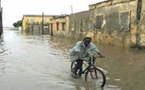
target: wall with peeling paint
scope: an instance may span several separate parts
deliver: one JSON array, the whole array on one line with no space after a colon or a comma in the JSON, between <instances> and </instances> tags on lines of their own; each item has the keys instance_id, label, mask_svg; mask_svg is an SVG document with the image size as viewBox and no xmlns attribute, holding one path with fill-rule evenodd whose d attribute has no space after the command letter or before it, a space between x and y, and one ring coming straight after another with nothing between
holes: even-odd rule
<instances>
[{"instance_id":1,"label":"wall with peeling paint","mask_svg":"<svg viewBox=\"0 0 145 90\"><path fill-rule=\"evenodd\" d=\"M145 46L145 0L142 0L142 5L141 18L139 26L140 24L140 29L139 27L140 31L140 44L143 46Z\"/></svg>"},{"instance_id":2,"label":"wall with peeling paint","mask_svg":"<svg viewBox=\"0 0 145 90\"><path fill-rule=\"evenodd\" d=\"M124 0L120 1L107 1L100 3L94 4L89 6L90 8L90 10L77 13L70 15L70 24L69 36L74 36L72 37L80 38L85 36L89 36L93 38L93 40L99 43L103 43L120 46L129 47L131 44L136 42L135 29L136 31L135 27L136 9L136 1L134 0ZM132 31L133 30L135 31Z\"/></svg>"},{"instance_id":3,"label":"wall with peeling paint","mask_svg":"<svg viewBox=\"0 0 145 90\"><path fill-rule=\"evenodd\" d=\"M92 16L94 15L93 19L89 18L94 21L93 22L95 26L96 34L95 34L97 38L96 39L97 42L110 44L119 46L123 46L128 47L130 46L132 42L137 41L135 40L131 40L131 33L130 33L132 29L132 25L135 23L136 1L123 0L121 1L116 1L106 2L95 5L95 8L89 10L95 11L93 12L95 13L90 13L90 16ZM92 4L91 7L93 6Z\"/></svg>"},{"instance_id":4,"label":"wall with peeling paint","mask_svg":"<svg viewBox=\"0 0 145 90\"><path fill-rule=\"evenodd\" d=\"M69 36L77 38L81 38L85 36L89 36L93 38L94 41L100 43L104 43L113 45L126 47L130 47L137 44L138 39L140 43L138 44L141 46L145 46L145 0L142 0L142 5L141 9L142 9L141 15L141 19L138 26L137 21L137 19L139 14L137 12L137 1L139 0L109 0L111 1L107 1L95 4L89 5L89 11L85 11L72 14L69 17L69 30L67 36Z\"/></svg>"},{"instance_id":5,"label":"wall with peeling paint","mask_svg":"<svg viewBox=\"0 0 145 90\"><path fill-rule=\"evenodd\" d=\"M75 13L70 15L70 22L69 26L70 24L69 28L70 30L69 31L69 35L72 36L76 37L77 38L81 37L81 34L83 38L84 34L83 36L84 32L89 30L93 27L92 23L89 18L89 15L90 11L83 11L81 12Z\"/></svg>"}]
</instances>

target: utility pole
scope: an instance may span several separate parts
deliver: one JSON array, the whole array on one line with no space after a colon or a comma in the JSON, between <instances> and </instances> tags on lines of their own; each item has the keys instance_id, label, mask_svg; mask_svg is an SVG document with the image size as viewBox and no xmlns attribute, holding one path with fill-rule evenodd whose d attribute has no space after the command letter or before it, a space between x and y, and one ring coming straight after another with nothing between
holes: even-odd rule
<instances>
[{"instance_id":1,"label":"utility pole","mask_svg":"<svg viewBox=\"0 0 145 90\"><path fill-rule=\"evenodd\" d=\"M72 20L73 18L72 22L72 26L71 30L74 31L74 25L75 27L74 23L75 25L75 20L73 12L73 6L71 4L71 10Z\"/></svg>"},{"instance_id":2,"label":"utility pole","mask_svg":"<svg viewBox=\"0 0 145 90\"><path fill-rule=\"evenodd\" d=\"M73 6L71 4L71 14L73 14Z\"/></svg>"},{"instance_id":3,"label":"utility pole","mask_svg":"<svg viewBox=\"0 0 145 90\"><path fill-rule=\"evenodd\" d=\"M44 34L44 12L42 12L42 34Z\"/></svg>"}]
</instances>

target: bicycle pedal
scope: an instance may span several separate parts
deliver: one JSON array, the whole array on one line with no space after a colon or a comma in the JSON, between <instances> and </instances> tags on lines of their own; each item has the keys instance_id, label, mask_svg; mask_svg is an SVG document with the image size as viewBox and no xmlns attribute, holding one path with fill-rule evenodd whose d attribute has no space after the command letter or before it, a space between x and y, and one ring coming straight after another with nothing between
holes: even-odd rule
<instances>
[{"instance_id":1,"label":"bicycle pedal","mask_svg":"<svg viewBox=\"0 0 145 90\"><path fill-rule=\"evenodd\" d=\"M74 78L78 78L80 77L76 75L74 76L72 77Z\"/></svg>"},{"instance_id":2,"label":"bicycle pedal","mask_svg":"<svg viewBox=\"0 0 145 90\"><path fill-rule=\"evenodd\" d=\"M72 74L72 77L75 78L79 78L79 75Z\"/></svg>"}]
</instances>

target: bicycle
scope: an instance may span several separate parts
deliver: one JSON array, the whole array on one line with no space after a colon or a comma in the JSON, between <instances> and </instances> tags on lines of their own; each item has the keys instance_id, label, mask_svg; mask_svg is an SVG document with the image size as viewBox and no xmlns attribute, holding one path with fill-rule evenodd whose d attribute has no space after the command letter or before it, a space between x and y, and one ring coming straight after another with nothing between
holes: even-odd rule
<instances>
[{"instance_id":1,"label":"bicycle","mask_svg":"<svg viewBox=\"0 0 145 90\"><path fill-rule=\"evenodd\" d=\"M103 71L99 68L94 65L96 58L101 58L99 57L93 57L92 61L90 57L89 63L88 61L87 63L88 65L84 70L80 69L77 70L76 74L80 76L83 74L85 74L85 81L90 82L88 81L92 81L92 80L96 82L98 86L99 84L100 87L104 87L106 83L106 77ZM73 74L76 68L77 60L76 60L72 62L71 65L71 71ZM82 67L86 65L86 61L85 60L81 60L83 61L83 66Z\"/></svg>"}]
</instances>

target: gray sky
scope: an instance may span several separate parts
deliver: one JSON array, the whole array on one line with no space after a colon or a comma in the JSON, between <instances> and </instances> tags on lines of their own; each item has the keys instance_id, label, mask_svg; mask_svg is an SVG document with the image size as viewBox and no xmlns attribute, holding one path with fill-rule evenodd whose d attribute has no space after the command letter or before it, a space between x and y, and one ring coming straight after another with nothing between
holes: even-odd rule
<instances>
[{"instance_id":1,"label":"gray sky","mask_svg":"<svg viewBox=\"0 0 145 90\"><path fill-rule=\"evenodd\" d=\"M106 0L2 0L2 5L1 5L3 9L3 26L6 27L12 27L14 22L15 22L22 19L23 15L28 14L34 14L41 15L43 11L45 15L55 15L66 14L70 14L71 12L71 5L73 6L73 10L74 14L76 12L84 11L89 9L89 5L91 4L95 4L95 3L104 1Z\"/></svg>"}]
</instances>

